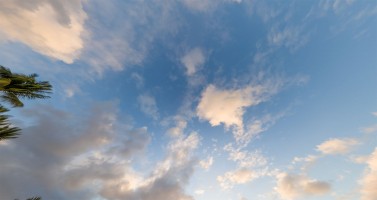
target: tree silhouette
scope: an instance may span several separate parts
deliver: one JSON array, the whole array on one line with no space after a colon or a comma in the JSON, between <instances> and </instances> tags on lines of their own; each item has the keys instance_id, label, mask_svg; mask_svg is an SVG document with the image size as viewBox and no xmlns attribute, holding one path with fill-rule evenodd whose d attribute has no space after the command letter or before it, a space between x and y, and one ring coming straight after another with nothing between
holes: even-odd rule
<instances>
[{"instance_id":1,"label":"tree silhouette","mask_svg":"<svg viewBox=\"0 0 377 200\"><path fill-rule=\"evenodd\" d=\"M46 81L38 81L35 79L39 76L37 74L25 75L24 74L12 73L11 70L0 65L0 101L5 102L9 104L13 107L23 107L23 103L19 98L34 99L40 99L49 98L48 94L51 94L52 86ZM0 104L0 140L11 139L15 138L19 135L20 129L11 125L8 120L9 115L3 114L9 110Z\"/></svg>"}]
</instances>

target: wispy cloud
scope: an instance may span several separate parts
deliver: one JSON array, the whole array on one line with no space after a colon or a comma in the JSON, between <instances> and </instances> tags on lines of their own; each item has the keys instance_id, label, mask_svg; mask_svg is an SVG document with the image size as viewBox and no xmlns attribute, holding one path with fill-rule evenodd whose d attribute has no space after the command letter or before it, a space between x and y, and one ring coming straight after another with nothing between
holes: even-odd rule
<instances>
[{"instance_id":1,"label":"wispy cloud","mask_svg":"<svg viewBox=\"0 0 377 200\"><path fill-rule=\"evenodd\" d=\"M333 138L335 139L330 139L317 146L317 151L319 151L324 154L345 154L349 152L355 146L361 143L355 139L349 138L337 139L339 138Z\"/></svg>"},{"instance_id":2,"label":"wispy cloud","mask_svg":"<svg viewBox=\"0 0 377 200\"><path fill-rule=\"evenodd\" d=\"M157 120L159 117L158 109L155 98L152 96L148 94L141 94L143 95L139 95L138 100L140 107L141 111L145 114L151 117L155 120Z\"/></svg>"},{"instance_id":3,"label":"wispy cloud","mask_svg":"<svg viewBox=\"0 0 377 200\"><path fill-rule=\"evenodd\" d=\"M226 172L223 176L219 176L218 175L217 180L222 188L226 189L230 189L231 188L235 185L240 184L244 184L249 182L258 177L259 177L259 175L253 171L249 169L236 169L238 170Z\"/></svg>"},{"instance_id":4,"label":"wispy cloud","mask_svg":"<svg viewBox=\"0 0 377 200\"><path fill-rule=\"evenodd\" d=\"M277 175L277 185L275 189L283 200L290 200L299 198L307 196L311 196L322 195L331 192L331 186L329 183L312 179L304 175L291 174L285 173L281 173Z\"/></svg>"},{"instance_id":5,"label":"wispy cloud","mask_svg":"<svg viewBox=\"0 0 377 200\"><path fill-rule=\"evenodd\" d=\"M208 159L202 160L200 161L199 164L203 169L208 170L209 170L212 165L213 165L214 161L213 157L211 156L207 158Z\"/></svg>"},{"instance_id":6,"label":"wispy cloud","mask_svg":"<svg viewBox=\"0 0 377 200\"><path fill-rule=\"evenodd\" d=\"M153 43L157 40L164 38L175 33L179 22L175 16L180 16L176 9L176 2L171 2L155 1L147 3L143 1L123 2L125 1L114 2L92 1L87 7L88 15L93 16L87 21L86 25L92 34L85 40L86 46L82 56L82 60L90 65L94 73L101 76L107 69L119 71L129 67L141 65L145 60ZM125 7L127 8L127 13L122 10ZM101 15L96 11L101 10ZM110 22L111 28L108 27Z\"/></svg>"},{"instance_id":7,"label":"wispy cloud","mask_svg":"<svg viewBox=\"0 0 377 200\"><path fill-rule=\"evenodd\" d=\"M205 62L205 56L204 51L200 48L197 47L197 48L192 49L185 54L181 59L181 63L185 66L186 70L186 74L189 76L191 76L195 74L201 68Z\"/></svg>"},{"instance_id":8,"label":"wispy cloud","mask_svg":"<svg viewBox=\"0 0 377 200\"><path fill-rule=\"evenodd\" d=\"M364 200L370 200L377 199L377 192L375 188L377 188L377 147L371 154L366 161L367 166L365 170L363 178L360 181L362 187L360 193L361 191L361 199Z\"/></svg>"},{"instance_id":9,"label":"wispy cloud","mask_svg":"<svg viewBox=\"0 0 377 200\"><path fill-rule=\"evenodd\" d=\"M362 132L365 133L369 134L372 133L377 132L377 124L373 124L375 125L368 126L361 129Z\"/></svg>"},{"instance_id":10,"label":"wispy cloud","mask_svg":"<svg viewBox=\"0 0 377 200\"><path fill-rule=\"evenodd\" d=\"M228 171L224 174L217 177L218 182L223 189L232 189L235 185L244 184L248 183L259 177L268 175L269 171L267 166L268 164L267 158L263 156L260 151L256 151L252 152L247 150L242 150L239 148L235 148L231 145L233 144L229 144L224 147L225 151L229 152L229 157L228 159L235 162L237 166L235 170Z\"/></svg>"}]
</instances>

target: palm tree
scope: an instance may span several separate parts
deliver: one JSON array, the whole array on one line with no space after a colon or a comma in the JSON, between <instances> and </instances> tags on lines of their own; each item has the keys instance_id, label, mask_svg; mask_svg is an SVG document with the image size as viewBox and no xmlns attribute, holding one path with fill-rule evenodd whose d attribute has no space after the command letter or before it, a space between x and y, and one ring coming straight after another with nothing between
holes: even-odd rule
<instances>
[{"instance_id":1,"label":"palm tree","mask_svg":"<svg viewBox=\"0 0 377 200\"><path fill-rule=\"evenodd\" d=\"M19 133L20 129L16 127L12 127L10 123L8 121L8 115L1 114L8 111L9 110L0 105L0 141L3 140L16 138Z\"/></svg>"},{"instance_id":2,"label":"palm tree","mask_svg":"<svg viewBox=\"0 0 377 200\"><path fill-rule=\"evenodd\" d=\"M52 87L47 81L36 81L37 74L26 75L22 74L12 73L11 70L0 65L0 101L5 102L9 104L13 107L21 107L24 105L20 99L20 98L35 99L40 98L42 99L50 97L47 95L51 93ZM0 141L2 140L15 138L19 135L20 129L12 126L8 121L8 115L2 114L10 110L0 104Z\"/></svg>"},{"instance_id":3,"label":"palm tree","mask_svg":"<svg viewBox=\"0 0 377 200\"><path fill-rule=\"evenodd\" d=\"M3 94L0 95L1 100L10 104L14 107L21 107L24 105L19 98L26 98L31 99L42 98L50 98L47 94L51 93L52 87L47 81L42 81L40 82L36 81L37 74L26 75L22 74L12 73L11 70L0 65L0 90Z\"/></svg>"}]
</instances>

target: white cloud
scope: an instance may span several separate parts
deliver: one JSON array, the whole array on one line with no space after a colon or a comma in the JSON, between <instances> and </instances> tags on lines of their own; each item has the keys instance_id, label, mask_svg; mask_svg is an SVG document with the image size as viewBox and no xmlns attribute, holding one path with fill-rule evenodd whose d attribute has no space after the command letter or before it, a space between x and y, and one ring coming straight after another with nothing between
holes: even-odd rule
<instances>
[{"instance_id":1,"label":"white cloud","mask_svg":"<svg viewBox=\"0 0 377 200\"><path fill-rule=\"evenodd\" d=\"M285 173L281 173L277 175L277 185L275 189L283 200L291 200L307 196L322 195L326 194L326 193L330 192L331 188L330 184L326 182L314 180L302 175L289 174Z\"/></svg>"},{"instance_id":2,"label":"white cloud","mask_svg":"<svg viewBox=\"0 0 377 200\"><path fill-rule=\"evenodd\" d=\"M268 174L268 168L266 167L267 163L267 159L262 155L260 151L256 151L252 152L246 150L242 151L238 148L235 149L232 145L233 144L229 144L224 147L225 151L229 152L229 160L236 162L237 166L236 170L226 172L224 175L217 177L217 180L223 189L229 189L234 187L234 185L243 184L247 183L259 177L264 176Z\"/></svg>"},{"instance_id":3,"label":"white cloud","mask_svg":"<svg viewBox=\"0 0 377 200\"><path fill-rule=\"evenodd\" d=\"M363 177L360 181L362 187L360 193L361 191L361 200L373 200L377 199L377 189L376 191L377 185L377 148L375 148L374 152L370 155L366 162L368 166L367 167L364 173Z\"/></svg>"},{"instance_id":4,"label":"white cloud","mask_svg":"<svg viewBox=\"0 0 377 200\"><path fill-rule=\"evenodd\" d=\"M139 88L139 89L143 87L144 85L144 78L138 73L135 72L131 74L131 78L135 81L137 88Z\"/></svg>"},{"instance_id":5,"label":"white cloud","mask_svg":"<svg viewBox=\"0 0 377 200\"><path fill-rule=\"evenodd\" d=\"M270 126L274 124L276 120L283 116L285 114L278 114L274 116L268 115L267 115L259 119L258 118L254 118L253 120L247 122L245 126L243 131L241 130L233 131L234 138L235 138L238 145L242 147L246 147L251 141L261 133L267 130Z\"/></svg>"},{"instance_id":6,"label":"white cloud","mask_svg":"<svg viewBox=\"0 0 377 200\"><path fill-rule=\"evenodd\" d=\"M270 31L268 35L268 40L270 44L277 46L283 46L290 49L290 50L294 51L298 49L306 44L308 40L308 35L304 34L302 28L297 26L298 27L287 27L283 28L273 27Z\"/></svg>"},{"instance_id":7,"label":"white cloud","mask_svg":"<svg viewBox=\"0 0 377 200\"><path fill-rule=\"evenodd\" d=\"M206 191L202 189L198 189L197 191L196 189L194 193L197 195L203 195L205 192Z\"/></svg>"},{"instance_id":8,"label":"white cloud","mask_svg":"<svg viewBox=\"0 0 377 200\"><path fill-rule=\"evenodd\" d=\"M319 151L323 153L324 154L345 154L349 152L354 146L360 144L360 142L355 139L347 138L342 139L334 138L335 139L330 139L324 142L317 146L317 151Z\"/></svg>"},{"instance_id":9,"label":"white cloud","mask_svg":"<svg viewBox=\"0 0 377 200\"><path fill-rule=\"evenodd\" d=\"M213 164L213 157L211 157L213 156L209 157L205 160L201 160L199 163L199 164L203 169L208 170L209 170L209 169Z\"/></svg>"},{"instance_id":10,"label":"white cloud","mask_svg":"<svg viewBox=\"0 0 377 200\"><path fill-rule=\"evenodd\" d=\"M109 70L120 71L126 68L134 66L139 66L144 62L148 55L150 49L154 42L159 39L163 39L176 33L178 29L179 18L179 14L176 8L176 2L154 1L150 2L140 1L131 1L111 2L107 1L93 0L86 7L89 16L95 16L88 19L86 26L90 29L91 34L86 41L85 49L82 54L82 60L90 65L92 72L98 75L103 75L104 71ZM124 12L124 8L127 8L127 12ZM100 14L97 10L101 10Z\"/></svg>"},{"instance_id":11,"label":"white cloud","mask_svg":"<svg viewBox=\"0 0 377 200\"><path fill-rule=\"evenodd\" d=\"M181 59L181 63L185 66L186 70L186 74L189 76L191 76L193 75L202 67L206 60L205 55L202 49L197 47L197 48L192 49L184 55Z\"/></svg>"},{"instance_id":12,"label":"white cloud","mask_svg":"<svg viewBox=\"0 0 377 200\"><path fill-rule=\"evenodd\" d=\"M367 163L367 162L369 158L369 156L365 156L365 155L363 156L351 156L350 159L352 162L359 164L363 164Z\"/></svg>"},{"instance_id":13,"label":"white cloud","mask_svg":"<svg viewBox=\"0 0 377 200\"><path fill-rule=\"evenodd\" d=\"M0 34L6 37L1 40L7 40L24 43L35 51L55 59L61 60L67 63L71 63L79 57L81 49L85 46L82 37L85 33L84 24L87 15L83 9L83 4L81 0L56 1L50 0L33 0L31 1L2 1L0 4L0 25L2 28L0 31L5 34Z\"/></svg>"},{"instance_id":14,"label":"white cloud","mask_svg":"<svg viewBox=\"0 0 377 200\"><path fill-rule=\"evenodd\" d=\"M215 10L220 4L227 3L238 3L238 4L242 2L242 0L202 0L181 0L182 3L189 9L193 11L202 12L207 12Z\"/></svg>"},{"instance_id":15,"label":"white cloud","mask_svg":"<svg viewBox=\"0 0 377 200\"><path fill-rule=\"evenodd\" d=\"M251 106L256 105L265 100L265 94L266 92L264 87L260 85L254 86L248 86L244 88L240 89L220 89L215 86L211 84L203 91L198 107L197 105L197 115L200 119L207 120L213 126L217 126L223 123L227 128L231 126L235 126L240 129L244 128L243 127L243 115L247 107Z\"/></svg>"},{"instance_id":16,"label":"white cloud","mask_svg":"<svg viewBox=\"0 0 377 200\"><path fill-rule=\"evenodd\" d=\"M253 151L255 152L246 151L242 151L238 148L235 149L231 144L227 144L224 148L225 151L229 152L229 157L228 159L236 162L239 167L242 168L259 167L267 165L267 158L265 158L259 150Z\"/></svg>"},{"instance_id":17,"label":"white cloud","mask_svg":"<svg viewBox=\"0 0 377 200\"><path fill-rule=\"evenodd\" d=\"M217 180L222 188L225 189L231 189L234 185L239 184L244 184L249 182L253 180L258 177L259 177L259 174L251 170L247 169L238 169L234 171L226 172L223 176L219 176L218 175Z\"/></svg>"},{"instance_id":18,"label":"white cloud","mask_svg":"<svg viewBox=\"0 0 377 200\"><path fill-rule=\"evenodd\" d=\"M362 128L362 132L369 134L372 133L377 132L377 124L372 125L367 127Z\"/></svg>"},{"instance_id":19,"label":"white cloud","mask_svg":"<svg viewBox=\"0 0 377 200\"><path fill-rule=\"evenodd\" d=\"M158 110L155 99L153 96L147 94L143 94L138 97L138 101L140 106L141 111L147 115L151 117L155 120L157 120L159 116Z\"/></svg>"},{"instance_id":20,"label":"white cloud","mask_svg":"<svg viewBox=\"0 0 377 200\"><path fill-rule=\"evenodd\" d=\"M184 131L187 125L186 119L185 121L182 117L179 116L178 116L174 117L174 118L176 125L168 130L167 132L170 136L175 137L179 137L183 135L183 131Z\"/></svg>"},{"instance_id":21,"label":"white cloud","mask_svg":"<svg viewBox=\"0 0 377 200\"><path fill-rule=\"evenodd\" d=\"M243 116L248 107L257 105L262 102L266 101L269 97L277 92L281 85L278 79L273 81L267 81L263 84L251 84L239 89L222 89L211 84L207 86L202 93L199 103L196 109L196 115L202 120L208 120L212 126L217 126L224 123L226 129L232 128L233 135L237 142L241 146L247 146L253 137L266 130L268 125L274 122L279 116L275 118L267 116L262 119L255 119L245 126L244 125Z\"/></svg>"},{"instance_id":22,"label":"white cloud","mask_svg":"<svg viewBox=\"0 0 377 200\"><path fill-rule=\"evenodd\" d=\"M301 164L301 168L299 168L303 171L306 171L316 163L322 156L314 155L308 155L304 157L294 157L292 164L293 166L290 166L293 168L294 165L299 164Z\"/></svg>"},{"instance_id":23,"label":"white cloud","mask_svg":"<svg viewBox=\"0 0 377 200\"><path fill-rule=\"evenodd\" d=\"M182 3L188 8L194 11L198 11L203 12L211 10L215 8L220 1L206 0L182 0Z\"/></svg>"}]
</instances>

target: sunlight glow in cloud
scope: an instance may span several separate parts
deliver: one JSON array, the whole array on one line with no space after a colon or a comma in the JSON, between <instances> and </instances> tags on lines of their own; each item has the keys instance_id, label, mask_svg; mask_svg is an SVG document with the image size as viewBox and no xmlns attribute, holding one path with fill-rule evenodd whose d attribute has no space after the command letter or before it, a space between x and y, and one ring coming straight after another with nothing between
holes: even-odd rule
<instances>
[{"instance_id":1,"label":"sunlight glow in cloud","mask_svg":"<svg viewBox=\"0 0 377 200\"><path fill-rule=\"evenodd\" d=\"M285 173L282 173L277 176L278 183L277 181L277 187L274 189L278 192L282 199L286 200L290 200L297 199L297 198L305 196L322 195L327 193L330 192L331 187L329 183L315 180L302 175L289 174Z\"/></svg>"},{"instance_id":2,"label":"sunlight glow in cloud","mask_svg":"<svg viewBox=\"0 0 377 200\"><path fill-rule=\"evenodd\" d=\"M48 1L40 0L37 0L28 2L20 1L4 1L0 3L0 26L2 27L1 31L5 34L6 40L10 40L16 42L22 42L37 52L55 59L61 60L67 63L73 63L73 61L79 57L81 51L84 46L82 36L84 33L84 22L87 17L80 0L71 0L62 2L49 0Z\"/></svg>"},{"instance_id":3,"label":"sunlight glow in cloud","mask_svg":"<svg viewBox=\"0 0 377 200\"><path fill-rule=\"evenodd\" d=\"M357 140L349 138L342 139L334 138L335 139L330 139L317 146L317 150L323 153L324 154L344 154L349 152L350 150L351 152L352 147L359 144L359 143Z\"/></svg>"},{"instance_id":4,"label":"sunlight glow in cloud","mask_svg":"<svg viewBox=\"0 0 377 200\"><path fill-rule=\"evenodd\" d=\"M377 147L372 154L369 157L367 161L367 165L368 165L364 173L365 173L363 178L361 179L362 189L361 187L362 200L372 200L377 199L377 189L376 191L377 185Z\"/></svg>"},{"instance_id":5,"label":"sunlight glow in cloud","mask_svg":"<svg viewBox=\"0 0 377 200\"><path fill-rule=\"evenodd\" d=\"M242 129L243 127L243 115L247 107L259 104L263 99L263 87L259 86L248 86L242 89L226 90L220 89L215 86L211 84L205 89L203 93L199 104L197 108L197 114L199 118L204 120L208 120L212 126L217 126L222 123L228 128L232 126L236 126L237 128Z\"/></svg>"}]
</instances>

